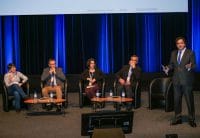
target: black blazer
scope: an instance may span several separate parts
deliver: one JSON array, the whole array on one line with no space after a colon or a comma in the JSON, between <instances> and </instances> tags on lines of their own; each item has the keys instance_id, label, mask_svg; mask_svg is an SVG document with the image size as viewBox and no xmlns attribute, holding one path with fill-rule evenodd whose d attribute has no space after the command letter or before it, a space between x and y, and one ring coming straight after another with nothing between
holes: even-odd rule
<instances>
[{"instance_id":1,"label":"black blazer","mask_svg":"<svg viewBox=\"0 0 200 138\"><path fill-rule=\"evenodd\" d=\"M192 86L194 80L194 76L193 71L196 65L195 56L193 52L191 50L187 49L186 49L182 57L180 65L179 65L177 60L178 50L174 50L171 54L170 62L168 66L170 70L174 70L173 79L173 84L175 85L179 84ZM188 63L192 63L192 66L190 70L188 70L186 69L185 65L190 64Z\"/></svg>"},{"instance_id":2,"label":"black blazer","mask_svg":"<svg viewBox=\"0 0 200 138\"><path fill-rule=\"evenodd\" d=\"M97 68L96 67L93 78L97 79L96 80L96 84L97 83L100 88L101 86L101 82L104 77L104 75L102 71ZM84 70L84 71L81 75L81 80L85 81L84 82L84 87L86 87L89 83L90 82L86 79L90 77L89 73L89 69L88 69Z\"/></svg>"},{"instance_id":3,"label":"black blazer","mask_svg":"<svg viewBox=\"0 0 200 138\"><path fill-rule=\"evenodd\" d=\"M133 69L133 73L132 73L130 81L132 86L134 86L137 81L140 81L141 77L141 73L142 71L140 67L138 66L137 65L135 69ZM116 77L118 81L119 79L120 78L121 78L125 80L127 79L130 66L131 65L125 65L120 71L116 73Z\"/></svg>"}]
</instances>

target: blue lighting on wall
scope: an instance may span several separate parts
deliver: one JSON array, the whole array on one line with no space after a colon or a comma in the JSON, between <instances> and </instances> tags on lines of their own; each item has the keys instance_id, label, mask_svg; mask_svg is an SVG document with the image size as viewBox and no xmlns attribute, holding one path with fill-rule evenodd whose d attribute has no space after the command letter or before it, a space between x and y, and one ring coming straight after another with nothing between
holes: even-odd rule
<instances>
[{"instance_id":1,"label":"blue lighting on wall","mask_svg":"<svg viewBox=\"0 0 200 138\"><path fill-rule=\"evenodd\" d=\"M4 67L6 71L7 69L7 64L11 63L12 61L13 63L13 39L12 30L13 32L12 27L12 17L10 16L8 16L4 18L4 37L5 35L4 40L4 45L5 61L5 65Z\"/></svg>"},{"instance_id":2,"label":"blue lighting on wall","mask_svg":"<svg viewBox=\"0 0 200 138\"><path fill-rule=\"evenodd\" d=\"M18 20L18 16L5 16L3 22L4 26L4 30L0 32L4 32L1 34L1 38L4 39L2 46L3 48L4 46L4 62L2 60L2 63L4 63L4 71L3 69L2 72L3 73L7 71L7 64L11 63L11 62L15 63L16 67L20 70L20 57L19 36L19 31Z\"/></svg>"},{"instance_id":3,"label":"blue lighting on wall","mask_svg":"<svg viewBox=\"0 0 200 138\"><path fill-rule=\"evenodd\" d=\"M19 25L18 16L14 16L13 19L13 38L14 36L13 43L13 50L14 62L16 65L17 69L21 70L20 69L21 67L20 64L20 50L19 46L20 48L19 39Z\"/></svg>"},{"instance_id":4,"label":"blue lighting on wall","mask_svg":"<svg viewBox=\"0 0 200 138\"><path fill-rule=\"evenodd\" d=\"M120 31L119 36L120 42L119 40L121 48L122 52L121 51L122 56L121 54L123 66L125 63L126 65L128 61L125 61L125 54L129 54L127 53L125 53L124 48L126 45L125 46L125 41L124 36L125 38L124 34L125 36L124 30L125 32L124 25L124 17L122 14L119 19L119 33Z\"/></svg>"},{"instance_id":5,"label":"blue lighting on wall","mask_svg":"<svg viewBox=\"0 0 200 138\"><path fill-rule=\"evenodd\" d=\"M66 71L66 40L65 42L66 37L65 20L65 19L64 15L59 15L55 16L55 26L54 30L55 28L54 35L54 55L56 60L57 66L62 67L64 73L66 73L67 69Z\"/></svg>"},{"instance_id":6,"label":"blue lighting on wall","mask_svg":"<svg viewBox=\"0 0 200 138\"><path fill-rule=\"evenodd\" d=\"M109 32L108 28L109 30L108 25L108 15L101 15L101 20L100 37L99 50L98 63L99 67L103 72L108 73L110 72L109 55Z\"/></svg>"},{"instance_id":7,"label":"blue lighting on wall","mask_svg":"<svg viewBox=\"0 0 200 138\"><path fill-rule=\"evenodd\" d=\"M161 63L161 42L160 44L161 38L160 34L161 30L161 24L160 20L159 15L158 15L146 14L148 15L144 15L143 28L143 35L144 41L142 45L143 49L142 54L142 61L141 60L143 69L145 72L153 72L160 71Z\"/></svg>"},{"instance_id":8,"label":"blue lighting on wall","mask_svg":"<svg viewBox=\"0 0 200 138\"><path fill-rule=\"evenodd\" d=\"M2 17L0 17L0 74L3 74L3 58L4 60L3 56L4 58L3 54L3 50L2 37Z\"/></svg>"},{"instance_id":9,"label":"blue lighting on wall","mask_svg":"<svg viewBox=\"0 0 200 138\"><path fill-rule=\"evenodd\" d=\"M104 73L113 73L125 64L127 64L129 56L136 53L139 57L139 62L144 72L161 72L162 57L165 61L163 57L166 51L162 52L163 51L161 42L165 39L167 33L162 33L162 28L166 27L162 23L166 23L164 14L155 13L145 14L130 15L122 14L118 15L108 14L95 15L95 19L90 29L87 25L87 19L91 19L83 15L73 16L65 15L55 15L53 20L54 24L53 28L54 32L53 36L54 40L53 54L58 66L63 68L63 72L67 73L68 69L67 62L72 59L67 59L67 53L71 51L67 51L67 34L68 29L66 19L72 22L70 23L72 28L69 32L70 35L68 44L75 45L80 43L73 43L78 38L74 32L79 25L83 25L80 39L84 53L88 45L95 43L95 50L92 54L96 56L98 66ZM18 69L23 68L23 65L20 65L20 55L20 33L19 24L21 27L19 20L19 16L0 16L0 73L2 74L7 71L7 64L11 62L15 63ZM187 16L186 12L186 17L188 21L188 30L187 35L189 39L189 45L195 53L197 64L197 71L200 71L200 4L200 0L192 0L190 3L190 10ZM88 42L90 36L85 37L81 36L91 32L94 27L95 34L98 40L94 39L92 43ZM78 22L74 22L74 18L78 21L81 16L81 23ZM89 48L87 55L83 54L83 58L87 58L88 53L90 50ZM29 25L41 25L36 23ZM177 33L175 29L170 31ZM31 17L28 21L32 21ZM128 29L135 29L129 31ZM130 39L134 40L129 41Z\"/></svg>"},{"instance_id":10,"label":"blue lighting on wall","mask_svg":"<svg viewBox=\"0 0 200 138\"><path fill-rule=\"evenodd\" d=\"M191 7L192 13L192 21L191 28L192 26L191 30L192 30L191 35L191 39L192 43L191 41L193 51L195 52L196 57L197 69L196 67L197 71L200 71L200 1L198 0L192 0L192 9Z\"/></svg>"},{"instance_id":11,"label":"blue lighting on wall","mask_svg":"<svg viewBox=\"0 0 200 138\"><path fill-rule=\"evenodd\" d=\"M3 74L7 71L7 64L11 63L11 62L15 63L16 66L19 71L20 69L20 55L19 38L19 31L18 16L3 16L5 17L0 17L0 73Z\"/></svg>"}]
</instances>

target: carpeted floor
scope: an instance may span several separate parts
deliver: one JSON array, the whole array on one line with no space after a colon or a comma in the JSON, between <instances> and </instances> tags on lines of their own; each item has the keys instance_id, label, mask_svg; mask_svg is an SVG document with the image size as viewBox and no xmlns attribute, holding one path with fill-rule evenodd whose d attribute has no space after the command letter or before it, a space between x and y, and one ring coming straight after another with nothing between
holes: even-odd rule
<instances>
[{"instance_id":1,"label":"carpeted floor","mask_svg":"<svg viewBox=\"0 0 200 138\"><path fill-rule=\"evenodd\" d=\"M92 112L92 108L86 108L80 109L78 106L78 93L69 93L69 108L66 109L66 113L65 117L59 115L31 116L26 117L26 111L22 111L21 113L17 114L15 111L5 112L2 111L2 102L0 99L0 138L41 138L45 137L52 138L89 138L87 137L81 137L81 113L87 113ZM167 113L162 109L148 110L147 106L148 100L147 93L143 91L142 96L142 107L134 111L133 132L130 134L126 134L126 138L165 138L165 134L174 134L174 133L178 134L179 138L200 138L200 93L195 94L196 119L197 124L197 128L192 128L188 125L186 121L187 110L184 99L183 102L183 113L185 122L183 124L175 126L170 126L170 121L175 113L171 112ZM112 106L107 105L105 109L112 109Z\"/></svg>"}]
</instances>

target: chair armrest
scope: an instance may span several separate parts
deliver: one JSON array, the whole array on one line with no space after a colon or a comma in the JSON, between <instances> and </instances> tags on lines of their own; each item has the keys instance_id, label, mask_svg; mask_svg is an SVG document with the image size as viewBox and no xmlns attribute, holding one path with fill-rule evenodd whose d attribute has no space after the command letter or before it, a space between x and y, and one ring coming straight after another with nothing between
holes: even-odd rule
<instances>
[{"instance_id":1,"label":"chair armrest","mask_svg":"<svg viewBox=\"0 0 200 138\"><path fill-rule=\"evenodd\" d=\"M69 101L68 100L68 83L67 78L64 82L64 98L66 101L64 105L65 105L65 108L69 107L68 106Z\"/></svg>"},{"instance_id":2,"label":"chair armrest","mask_svg":"<svg viewBox=\"0 0 200 138\"><path fill-rule=\"evenodd\" d=\"M134 92L137 93L139 89L139 82L137 80L135 87L134 91L135 90Z\"/></svg>"},{"instance_id":3,"label":"chair armrest","mask_svg":"<svg viewBox=\"0 0 200 138\"><path fill-rule=\"evenodd\" d=\"M141 90L140 83L138 80L135 85L134 92L134 98L133 102L134 106L135 109L139 108L141 105Z\"/></svg>"},{"instance_id":4,"label":"chair armrest","mask_svg":"<svg viewBox=\"0 0 200 138\"><path fill-rule=\"evenodd\" d=\"M113 84L114 92L115 97L117 94L117 80L116 78Z\"/></svg>"},{"instance_id":5,"label":"chair armrest","mask_svg":"<svg viewBox=\"0 0 200 138\"><path fill-rule=\"evenodd\" d=\"M83 105L83 94L82 96L83 92L83 81L81 80L79 80L79 103L80 109Z\"/></svg>"},{"instance_id":6,"label":"chair armrest","mask_svg":"<svg viewBox=\"0 0 200 138\"><path fill-rule=\"evenodd\" d=\"M149 89L149 93L151 96L152 92L152 88L157 79L158 78L154 79L153 79L150 84Z\"/></svg>"},{"instance_id":7,"label":"chair armrest","mask_svg":"<svg viewBox=\"0 0 200 138\"><path fill-rule=\"evenodd\" d=\"M102 82L102 97L105 97L105 79L103 79Z\"/></svg>"},{"instance_id":8,"label":"chair armrest","mask_svg":"<svg viewBox=\"0 0 200 138\"><path fill-rule=\"evenodd\" d=\"M165 94L165 95L166 100L171 93L172 95L172 89L173 83L172 80L167 88L167 90Z\"/></svg>"},{"instance_id":9,"label":"chair armrest","mask_svg":"<svg viewBox=\"0 0 200 138\"><path fill-rule=\"evenodd\" d=\"M67 80L65 80L64 85L64 93L67 94L68 94L68 84Z\"/></svg>"},{"instance_id":10,"label":"chair armrest","mask_svg":"<svg viewBox=\"0 0 200 138\"><path fill-rule=\"evenodd\" d=\"M28 81L26 83L26 91L28 96L30 96L30 85Z\"/></svg>"},{"instance_id":11,"label":"chair armrest","mask_svg":"<svg viewBox=\"0 0 200 138\"><path fill-rule=\"evenodd\" d=\"M152 100L151 102L152 98L152 88L157 79L158 78L154 79L150 82L150 83L148 95L148 97L149 109L152 110Z\"/></svg>"},{"instance_id":12,"label":"chair armrest","mask_svg":"<svg viewBox=\"0 0 200 138\"><path fill-rule=\"evenodd\" d=\"M4 82L3 83L3 90L2 94L3 106L3 110L6 112L10 111L9 110L8 103L9 105L8 101L8 97L9 97L7 88Z\"/></svg>"}]
</instances>

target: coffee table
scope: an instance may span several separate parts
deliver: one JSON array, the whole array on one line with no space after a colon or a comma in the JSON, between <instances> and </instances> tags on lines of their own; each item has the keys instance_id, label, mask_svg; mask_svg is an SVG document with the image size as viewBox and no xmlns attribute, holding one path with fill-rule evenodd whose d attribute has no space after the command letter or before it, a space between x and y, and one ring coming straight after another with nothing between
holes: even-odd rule
<instances>
[{"instance_id":1,"label":"coffee table","mask_svg":"<svg viewBox=\"0 0 200 138\"><path fill-rule=\"evenodd\" d=\"M90 100L93 102L93 108L96 113L96 105L99 103L108 102L119 103L123 103L132 102L133 100L133 98L129 98L118 96L114 96L110 97L104 97L106 98L100 97L95 97ZM117 108L116 109L117 111Z\"/></svg>"},{"instance_id":2,"label":"coffee table","mask_svg":"<svg viewBox=\"0 0 200 138\"><path fill-rule=\"evenodd\" d=\"M28 111L27 115L38 115L47 114L51 112L37 112L32 110L31 105L46 104L58 105L56 104L62 103L66 101L65 99L56 99L52 98L54 99L50 98L35 98L37 99L33 98L31 98L24 101L24 104L25 102L28 106L28 110L29 112ZM61 105L61 111L60 113L64 115L65 115L64 105L63 107L62 104Z\"/></svg>"}]
</instances>

